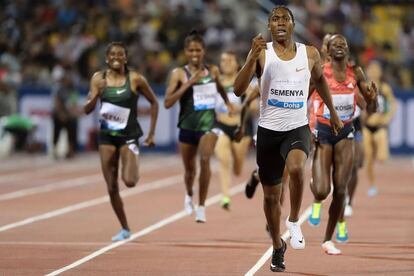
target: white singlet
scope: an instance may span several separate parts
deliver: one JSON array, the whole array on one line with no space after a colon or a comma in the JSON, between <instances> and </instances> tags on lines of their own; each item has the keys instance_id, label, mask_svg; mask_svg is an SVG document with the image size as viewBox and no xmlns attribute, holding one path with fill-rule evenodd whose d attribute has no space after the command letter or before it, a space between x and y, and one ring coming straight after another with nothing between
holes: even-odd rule
<instances>
[{"instance_id":1,"label":"white singlet","mask_svg":"<svg viewBox=\"0 0 414 276\"><path fill-rule=\"evenodd\" d=\"M286 61L281 60L274 51L272 42L269 42L265 51L265 63L262 75L260 79L260 116L258 125L264 128L276 131L288 131L308 124L307 113L307 101L309 90L310 74L306 49L305 45L300 43L296 43L296 55L293 59Z\"/></svg>"}]
</instances>

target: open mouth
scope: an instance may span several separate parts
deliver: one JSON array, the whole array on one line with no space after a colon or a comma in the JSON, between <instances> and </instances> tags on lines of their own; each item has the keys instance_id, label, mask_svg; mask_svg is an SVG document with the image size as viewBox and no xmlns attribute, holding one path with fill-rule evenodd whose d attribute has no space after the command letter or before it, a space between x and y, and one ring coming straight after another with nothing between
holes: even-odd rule
<instances>
[{"instance_id":1,"label":"open mouth","mask_svg":"<svg viewBox=\"0 0 414 276\"><path fill-rule=\"evenodd\" d=\"M120 66L121 64L121 62L117 60L113 60L112 63L113 66Z\"/></svg>"},{"instance_id":2,"label":"open mouth","mask_svg":"<svg viewBox=\"0 0 414 276\"><path fill-rule=\"evenodd\" d=\"M282 29L278 29L277 31L276 29L276 34L279 35L286 35L287 34L286 30Z\"/></svg>"}]
</instances>

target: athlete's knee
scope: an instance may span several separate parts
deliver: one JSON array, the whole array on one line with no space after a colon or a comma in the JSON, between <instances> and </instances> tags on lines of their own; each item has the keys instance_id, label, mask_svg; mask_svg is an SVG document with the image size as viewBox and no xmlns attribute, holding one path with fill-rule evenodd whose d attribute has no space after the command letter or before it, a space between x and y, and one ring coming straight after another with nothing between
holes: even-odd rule
<instances>
[{"instance_id":1,"label":"athlete's knee","mask_svg":"<svg viewBox=\"0 0 414 276\"><path fill-rule=\"evenodd\" d=\"M321 201L325 200L328 196L330 192L330 185L327 185L327 187L316 187L314 190L314 196L317 201Z\"/></svg>"},{"instance_id":2,"label":"athlete's knee","mask_svg":"<svg viewBox=\"0 0 414 276\"><path fill-rule=\"evenodd\" d=\"M139 175L137 174L135 175L124 175L122 178L122 179L126 186L130 188L135 187L138 182L139 178Z\"/></svg>"},{"instance_id":3,"label":"athlete's knee","mask_svg":"<svg viewBox=\"0 0 414 276\"><path fill-rule=\"evenodd\" d=\"M346 185L339 185L334 189L333 196L339 198L344 198L346 195L347 188Z\"/></svg>"},{"instance_id":4,"label":"athlete's knee","mask_svg":"<svg viewBox=\"0 0 414 276\"><path fill-rule=\"evenodd\" d=\"M279 204L278 195L273 193L265 193L264 196L264 203L268 206L273 206L277 207Z\"/></svg>"},{"instance_id":5,"label":"athlete's knee","mask_svg":"<svg viewBox=\"0 0 414 276\"><path fill-rule=\"evenodd\" d=\"M212 154L202 153L204 154L200 154L200 164L203 165L208 165L210 161L211 155Z\"/></svg>"},{"instance_id":6,"label":"athlete's knee","mask_svg":"<svg viewBox=\"0 0 414 276\"><path fill-rule=\"evenodd\" d=\"M289 176L292 178L297 179L303 178L304 174L304 167L299 164L293 164L288 167Z\"/></svg>"},{"instance_id":7,"label":"athlete's knee","mask_svg":"<svg viewBox=\"0 0 414 276\"><path fill-rule=\"evenodd\" d=\"M194 179L196 174L196 170L195 166L190 166L185 168L185 172L184 174L186 179Z\"/></svg>"}]
</instances>

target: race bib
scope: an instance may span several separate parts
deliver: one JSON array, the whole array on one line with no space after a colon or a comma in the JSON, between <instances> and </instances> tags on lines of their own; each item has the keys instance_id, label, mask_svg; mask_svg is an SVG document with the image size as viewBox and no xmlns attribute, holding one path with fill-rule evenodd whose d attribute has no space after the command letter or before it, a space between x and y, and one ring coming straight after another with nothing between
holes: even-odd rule
<instances>
[{"instance_id":1,"label":"race bib","mask_svg":"<svg viewBox=\"0 0 414 276\"><path fill-rule=\"evenodd\" d=\"M352 118L354 113L354 94L345 94L347 95L341 94L343 95L332 95L333 104L335 108L338 115L343 122ZM327 119L330 119L330 113L328 108L325 104L324 108L323 117Z\"/></svg>"},{"instance_id":2,"label":"race bib","mask_svg":"<svg viewBox=\"0 0 414 276\"><path fill-rule=\"evenodd\" d=\"M217 90L215 81L211 83L204 84L198 85L194 85L193 88L193 94L194 110L198 111L203 110L215 109L216 97Z\"/></svg>"},{"instance_id":3,"label":"race bib","mask_svg":"<svg viewBox=\"0 0 414 276\"><path fill-rule=\"evenodd\" d=\"M271 88L269 92L269 97L267 102L269 106L273 106L281 108L290 109L299 109L303 107L304 105L304 93L302 90L286 89L277 89Z\"/></svg>"},{"instance_id":4,"label":"race bib","mask_svg":"<svg viewBox=\"0 0 414 276\"><path fill-rule=\"evenodd\" d=\"M110 103L104 102L101 107L100 112L100 121L103 126L108 129L115 130L120 130L124 129L127 125L128 120L130 112L130 109L118 106Z\"/></svg>"}]
</instances>

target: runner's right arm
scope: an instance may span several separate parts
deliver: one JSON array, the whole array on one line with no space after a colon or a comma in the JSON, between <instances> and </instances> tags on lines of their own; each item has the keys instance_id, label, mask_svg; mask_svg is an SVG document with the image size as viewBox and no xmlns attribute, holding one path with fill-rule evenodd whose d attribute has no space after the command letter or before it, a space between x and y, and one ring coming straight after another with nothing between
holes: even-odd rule
<instances>
[{"instance_id":1,"label":"runner's right arm","mask_svg":"<svg viewBox=\"0 0 414 276\"><path fill-rule=\"evenodd\" d=\"M167 109L173 106L177 100L179 100L182 96L190 87L196 83L201 76L202 70L198 70L187 82L183 82L185 72L180 68L175 68L172 72L168 80L166 93L164 101L164 105ZM183 84L179 86L180 82Z\"/></svg>"},{"instance_id":2,"label":"runner's right arm","mask_svg":"<svg viewBox=\"0 0 414 276\"><path fill-rule=\"evenodd\" d=\"M106 85L106 81L103 77L103 76L102 72L96 72L92 77L90 83L90 87L86 102L84 105L84 110L85 114L90 114L95 108L97 102L102 92Z\"/></svg>"},{"instance_id":3,"label":"runner's right arm","mask_svg":"<svg viewBox=\"0 0 414 276\"><path fill-rule=\"evenodd\" d=\"M259 72L260 74L263 67L264 59L265 54L263 50L266 49L266 42L260 34L254 38L252 42L252 47L248 55L245 63L241 69L238 73L234 85L234 92L236 96L240 97L245 92L249 85L251 80L255 73Z\"/></svg>"}]
</instances>

